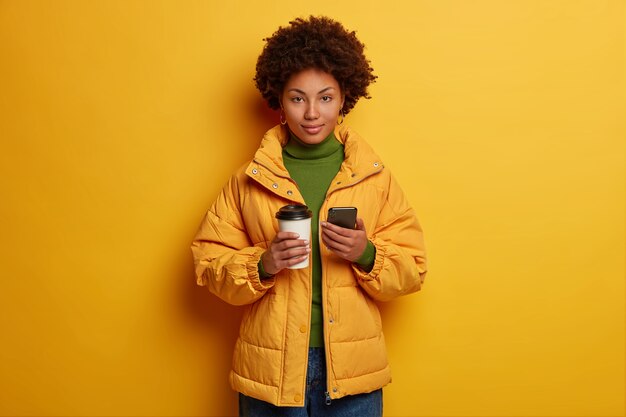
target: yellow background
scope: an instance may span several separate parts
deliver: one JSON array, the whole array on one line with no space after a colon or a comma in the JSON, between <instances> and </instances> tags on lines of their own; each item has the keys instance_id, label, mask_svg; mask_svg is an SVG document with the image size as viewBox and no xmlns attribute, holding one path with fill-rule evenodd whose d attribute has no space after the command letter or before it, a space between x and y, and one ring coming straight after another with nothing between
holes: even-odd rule
<instances>
[{"instance_id":1,"label":"yellow background","mask_svg":"<svg viewBox=\"0 0 626 417\"><path fill-rule=\"evenodd\" d=\"M264 38L294 17L327 13L358 32L380 80L370 89L374 99L361 101L345 121L365 136L396 175L418 213L426 234L431 269L422 292L382 306L395 381L384 390L386 416L624 416L625 119L624 2L616 0L338 1L0 1L0 401L1 415L231 415L236 413L236 395L227 386L227 373L241 312L195 286L189 244L204 213L231 172L251 156L263 132L278 120L266 109L251 81Z\"/></svg>"}]
</instances>

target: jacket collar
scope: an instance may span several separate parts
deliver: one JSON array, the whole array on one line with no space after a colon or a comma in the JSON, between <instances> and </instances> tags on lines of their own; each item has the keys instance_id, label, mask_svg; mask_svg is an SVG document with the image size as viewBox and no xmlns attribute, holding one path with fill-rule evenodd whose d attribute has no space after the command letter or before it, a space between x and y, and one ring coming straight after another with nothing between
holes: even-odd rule
<instances>
[{"instance_id":1,"label":"jacket collar","mask_svg":"<svg viewBox=\"0 0 626 417\"><path fill-rule=\"evenodd\" d=\"M291 188L297 188L290 178L289 173L283 162L282 149L289 139L289 132L287 126L277 125L266 132L256 153L253 160L246 169L247 174L270 190L281 195L280 189ZM338 189L348 187L366 178L379 172L384 168L383 163L370 146L352 129L341 124L335 128L335 136L344 146L345 158L337 175L329 188L327 195ZM292 190L284 197L294 199L294 191ZM279 182L290 182L292 186L287 183L282 186ZM259 175L262 169L264 175Z\"/></svg>"},{"instance_id":2,"label":"jacket collar","mask_svg":"<svg viewBox=\"0 0 626 417\"><path fill-rule=\"evenodd\" d=\"M257 163L263 166L279 177L289 177L289 173L284 165L282 155L282 148L285 146L289 139L289 132L287 127L282 125L277 125L266 132L262 139L259 147L254 156L253 163Z\"/></svg>"}]
</instances>

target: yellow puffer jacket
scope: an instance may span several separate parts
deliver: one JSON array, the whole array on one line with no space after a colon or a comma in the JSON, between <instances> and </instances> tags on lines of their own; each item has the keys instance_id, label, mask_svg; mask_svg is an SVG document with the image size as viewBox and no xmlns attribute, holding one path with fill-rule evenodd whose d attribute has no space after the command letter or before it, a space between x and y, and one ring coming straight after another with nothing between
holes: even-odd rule
<instances>
[{"instance_id":1,"label":"yellow puffer jacket","mask_svg":"<svg viewBox=\"0 0 626 417\"><path fill-rule=\"evenodd\" d=\"M268 280L260 281L257 264L278 230L275 214L281 206L295 203L304 204L304 200L282 161L282 147L288 139L288 131L279 125L267 132L252 162L235 173L207 213L192 244L197 282L228 303L246 306L234 352L230 381L234 390L279 406L304 406L311 307L311 269L284 270ZM374 267L369 274L321 247L325 352L327 359L328 390L331 398L373 391L389 383L391 379L379 312L375 301L385 301L420 289L426 269L422 232L417 219L398 185L369 146L353 130L342 126L336 130L336 137L344 144L345 160L330 187L320 212L320 218L333 206L356 206L365 223L369 239L377 247Z\"/></svg>"}]
</instances>

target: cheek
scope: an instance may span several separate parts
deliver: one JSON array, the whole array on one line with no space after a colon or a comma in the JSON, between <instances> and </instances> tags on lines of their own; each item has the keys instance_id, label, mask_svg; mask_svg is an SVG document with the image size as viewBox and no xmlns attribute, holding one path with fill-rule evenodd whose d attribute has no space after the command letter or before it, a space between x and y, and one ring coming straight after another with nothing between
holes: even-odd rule
<instances>
[{"instance_id":1,"label":"cheek","mask_svg":"<svg viewBox=\"0 0 626 417\"><path fill-rule=\"evenodd\" d=\"M293 103L289 102L283 102L283 109L287 117L293 117L297 114L298 110L297 111L297 106L294 106Z\"/></svg>"},{"instance_id":2,"label":"cheek","mask_svg":"<svg viewBox=\"0 0 626 417\"><path fill-rule=\"evenodd\" d=\"M341 108L338 106L329 106L328 110L327 108L326 114L327 118L338 118L339 114Z\"/></svg>"},{"instance_id":3,"label":"cheek","mask_svg":"<svg viewBox=\"0 0 626 417\"><path fill-rule=\"evenodd\" d=\"M299 120L299 115L297 111L294 111L294 109L288 107L286 108L285 109L285 114L286 118L288 121L293 120Z\"/></svg>"}]
</instances>

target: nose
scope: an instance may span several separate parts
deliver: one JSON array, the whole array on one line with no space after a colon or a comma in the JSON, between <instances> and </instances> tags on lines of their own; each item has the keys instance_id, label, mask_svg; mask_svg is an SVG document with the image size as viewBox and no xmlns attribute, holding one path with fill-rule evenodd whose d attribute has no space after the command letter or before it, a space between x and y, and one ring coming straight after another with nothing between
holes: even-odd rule
<instances>
[{"instance_id":1,"label":"nose","mask_svg":"<svg viewBox=\"0 0 626 417\"><path fill-rule=\"evenodd\" d=\"M314 120L318 118L319 116L319 112L314 102L309 102L306 109L304 116L305 120Z\"/></svg>"}]
</instances>

